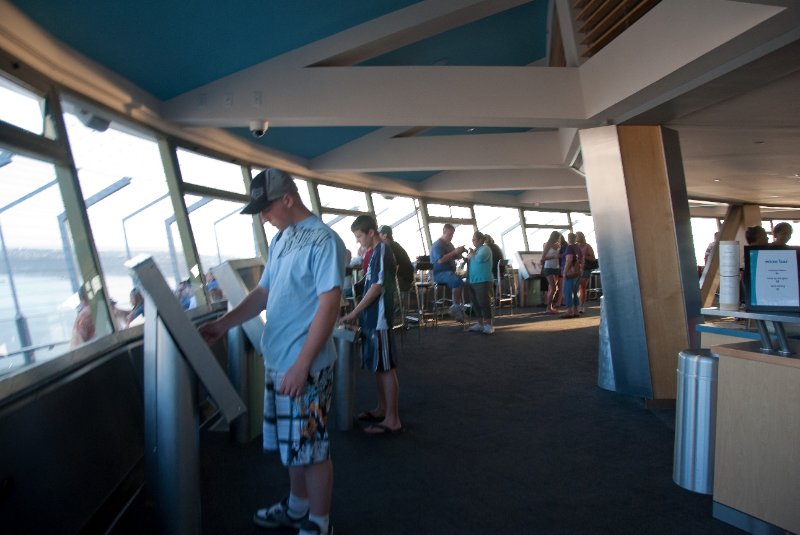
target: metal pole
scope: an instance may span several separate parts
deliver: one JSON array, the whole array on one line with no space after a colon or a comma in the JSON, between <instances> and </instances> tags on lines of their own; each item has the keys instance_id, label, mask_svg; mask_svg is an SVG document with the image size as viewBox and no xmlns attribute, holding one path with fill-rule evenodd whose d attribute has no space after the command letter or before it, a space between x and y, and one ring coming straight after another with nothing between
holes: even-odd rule
<instances>
[{"instance_id":1,"label":"metal pole","mask_svg":"<svg viewBox=\"0 0 800 535\"><path fill-rule=\"evenodd\" d=\"M144 423L146 432L154 433L154 437L145 437L145 444L150 445L148 473L151 475L159 524L165 534L201 534L201 505L199 471L199 416L195 409L197 397L197 382L196 375L181 354L164 323L151 306L146 315L146 321L155 321L156 340L146 341L145 357L154 371L149 378L157 383L148 390L156 393L155 405L149 415L156 420Z\"/></svg>"}]
</instances>

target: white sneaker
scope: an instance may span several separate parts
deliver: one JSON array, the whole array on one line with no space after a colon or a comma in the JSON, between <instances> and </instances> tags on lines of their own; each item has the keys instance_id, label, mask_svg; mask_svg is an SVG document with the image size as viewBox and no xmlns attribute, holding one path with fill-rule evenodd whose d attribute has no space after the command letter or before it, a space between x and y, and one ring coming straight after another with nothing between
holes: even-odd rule
<instances>
[{"instance_id":1,"label":"white sneaker","mask_svg":"<svg viewBox=\"0 0 800 535\"><path fill-rule=\"evenodd\" d=\"M474 323L468 330L468 331L473 332L483 332L485 327L477 323Z\"/></svg>"},{"instance_id":2,"label":"white sneaker","mask_svg":"<svg viewBox=\"0 0 800 535\"><path fill-rule=\"evenodd\" d=\"M490 324L485 324L482 330L484 334L493 334L494 332L494 327Z\"/></svg>"}]
</instances>

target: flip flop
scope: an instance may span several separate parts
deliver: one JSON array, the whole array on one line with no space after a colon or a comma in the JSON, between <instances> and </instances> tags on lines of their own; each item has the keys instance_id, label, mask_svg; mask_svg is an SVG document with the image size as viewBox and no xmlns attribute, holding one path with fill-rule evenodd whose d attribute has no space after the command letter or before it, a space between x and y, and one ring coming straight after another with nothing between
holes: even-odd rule
<instances>
[{"instance_id":1,"label":"flip flop","mask_svg":"<svg viewBox=\"0 0 800 535\"><path fill-rule=\"evenodd\" d=\"M359 414L357 418L359 421L370 422L381 422L384 418L383 416L379 416L375 414L370 411L366 411Z\"/></svg>"},{"instance_id":2,"label":"flip flop","mask_svg":"<svg viewBox=\"0 0 800 535\"><path fill-rule=\"evenodd\" d=\"M377 435L390 435L401 434L406 430L402 427L396 429L392 429L382 424L375 424L365 428L364 431L366 434Z\"/></svg>"}]
</instances>

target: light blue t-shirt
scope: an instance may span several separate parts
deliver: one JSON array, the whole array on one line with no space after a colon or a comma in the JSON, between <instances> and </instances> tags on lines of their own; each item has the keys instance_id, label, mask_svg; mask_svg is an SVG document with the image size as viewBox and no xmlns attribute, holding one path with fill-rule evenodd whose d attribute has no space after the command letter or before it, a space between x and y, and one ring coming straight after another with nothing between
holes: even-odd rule
<instances>
[{"instance_id":1,"label":"light blue t-shirt","mask_svg":"<svg viewBox=\"0 0 800 535\"><path fill-rule=\"evenodd\" d=\"M492 281L493 280L492 269L492 256L491 249L486 245L481 245L476 251L475 255L469 260L468 281L473 284Z\"/></svg>"},{"instance_id":2,"label":"light blue t-shirt","mask_svg":"<svg viewBox=\"0 0 800 535\"><path fill-rule=\"evenodd\" d=\"M345 246L340 237L317 217L312 215L295 225L288 227L276 235L270 246L268 261L258 285L268 290L266 326L260 342L266 368L278 371L286 371L294 363L306 340L310 326L319 306L319 295L338 287L342 288L345 260ZM336 359L337 354L331 335L312 364L311 371L317 371L332 364Z\"/></svg>"},{"instance_id":3,"label":"light blue t-shirt","mask_svg":"<svg viewBox=\"0 0 800 535\"><path fill-rule=\"evenodd\" d=\"M444 263L438 263L438 260L454 250L455 248L452 243L448 242L441 238L433 243L430 254L430 259L433 266L433 272L436 273L449 271L454 272L456 268L456 262L454 258Z\"/></svg>"}]
</instances>

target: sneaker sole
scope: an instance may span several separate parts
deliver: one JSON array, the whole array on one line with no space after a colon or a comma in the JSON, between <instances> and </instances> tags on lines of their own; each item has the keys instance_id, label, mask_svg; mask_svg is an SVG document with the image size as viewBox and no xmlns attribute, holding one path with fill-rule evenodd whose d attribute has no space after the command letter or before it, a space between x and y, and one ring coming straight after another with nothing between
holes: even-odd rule
<instances>
[{"instance_id":1,"label":"sneaker sole","mask_svg":"<svg viewBox=\"0 0 800 535\"><path fill-rule=\"evenodd\" d=\"M295 521L291 521L290 523L286 523L268 522L265 518L258 516L257 512L253 517L253 522L256 526L269 529L286 528L299 529L301 524L303 520L302 518Z\"/></svg>"}]
</instances>

